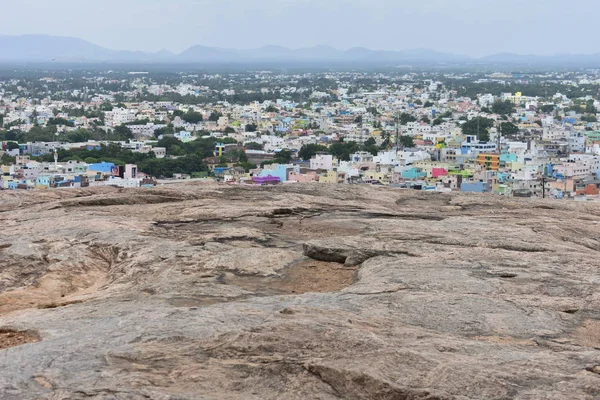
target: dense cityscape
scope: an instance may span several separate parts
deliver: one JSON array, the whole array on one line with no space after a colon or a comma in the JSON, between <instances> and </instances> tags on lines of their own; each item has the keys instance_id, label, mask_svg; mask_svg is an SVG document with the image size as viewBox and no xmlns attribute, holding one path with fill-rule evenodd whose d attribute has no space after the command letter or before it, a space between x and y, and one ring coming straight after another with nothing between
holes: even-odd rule
<instances>
[{"instance_id":1,"label":"dense cityscape","mask_svg":"<svg viewBox=\"0 0 600 400\"><path fill-rule=\"evenodd\" d=\"M303 182L388 185L432 191L490 192L510 196L546 196L558 198L597 198L600 186L600 127L598 120L600 81L599 70L572 72L410 72L331 71L317 72L257 71L224 74L77 70L65 71L32 71L5 74L0 83L0 139L2 143L1 189L63 188L108 185L124 187L152 186L167 179L210 179L239 184L269 184Z\"/></svg>"},{"instance_id":2,"label":"dense cityscape","mask_svg":"<svg viewBox=\"0 0 600 400\"><path fill-rule=\"evenodd\" d=\"M22 0L2 3L0 18L0 400L600 400L600 46L592 19L597 2L522 1L262 0Z\"/></svg>"}]
</instances>

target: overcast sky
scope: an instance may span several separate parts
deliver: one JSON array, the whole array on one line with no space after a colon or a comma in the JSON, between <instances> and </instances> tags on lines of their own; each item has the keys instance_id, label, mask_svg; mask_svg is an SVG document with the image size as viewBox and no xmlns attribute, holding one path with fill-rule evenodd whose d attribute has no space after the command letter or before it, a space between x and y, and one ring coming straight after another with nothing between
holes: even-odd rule
<instances>
[{"instance_id":1,"label":"overcast sky","mask_svg":"<svg viewBox=\"0 0 600 400\"><path fill-rule=\"evenodd\" d=\"M195 44L235 48L251 48L266 45L278 45L295 48L322 44L344 49L359 46L374 49L397 50L416 48L428 48L440 51L478 56L501 52L511 52L527 54L598 53L600 49L595 20L600 7L596 0L382 0L81 0L3 0L0 15L0 34L9 35L36 33L78 37L112 49L155 51L164 48L178 53Z\"/></svg>"}]
</instances>

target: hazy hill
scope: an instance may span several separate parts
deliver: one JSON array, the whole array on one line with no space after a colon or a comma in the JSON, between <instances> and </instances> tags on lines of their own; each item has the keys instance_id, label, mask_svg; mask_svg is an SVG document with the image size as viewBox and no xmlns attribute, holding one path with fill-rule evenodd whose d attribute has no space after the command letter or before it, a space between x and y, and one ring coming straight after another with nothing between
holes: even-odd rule
<instances>
[{"instance_id":1,"label":"hazy hill","mask_svg":"<svg viewBox=\"0 0 600 400\"><path fill-rule=\"evenodd\" d=\"M269 62L316 62L409 64L470 63L480 64L595 65L600 65L600 54L582 55L577 54L546 56L501 53L479 58L472 58L467 56L435 51L430 49L410 49L398 51L375 50L362 47L355 47L348 50L341 50L322 45L297 49L271 45L253 49L230 49L195 45L179 54L164 50L154 53L135 51L119 51L106 48L78 38L41 35L24 35L20 36L0 36L0 62L30 61L35 62L135 62L150 63L154 62L177 63L236 63Z\"/></svg>"}]
</instances>

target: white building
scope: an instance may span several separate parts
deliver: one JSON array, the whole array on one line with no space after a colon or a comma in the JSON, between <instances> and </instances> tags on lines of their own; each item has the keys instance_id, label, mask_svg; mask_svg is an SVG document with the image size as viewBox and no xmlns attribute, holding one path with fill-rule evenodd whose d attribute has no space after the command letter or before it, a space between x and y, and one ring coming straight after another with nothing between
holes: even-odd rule
<instances>
[{"instance_id":1,"label":"white building","mask_svg":"<svg viewBox=\"0 0 600 400\"><path fill-rule=\"evenodd\" d=\"M421 161L431 160L431 155L427 151L419 149L414 148L412 149L405 149L398 151L397 157L399 165L405 166L410 165L416 162Z\"/></svg>"},{"instance_id":2,"label":"white building","mask_svg":"<svg viewBox=\"0 0 600 400\"><path fill-rule=\"evenodd\" d=\"M397 153L396 151L380 151L377 156L373 156L373 162L377 164L390 165L396 165L398 164Z\"/></svg>"},{"instance_id":3,"label":"white building","mask_svg":"<svg viewBox=\"0 0 600 400\"><path fill-rule=\"evenodd\" d=\"M126 108L115 108L111 111L105 112L105 122L106 126L112 127L135 121L137 112L135 110L131 110Z\"/></svg>"},{"instance_id":4,"label":"white building","mask_svg":"<svg viewBox=\"0 0 600 400\"><path fill-rule=\"evenodd\" d=\"M165 127L167 125L161 124L148 123L144 125L128 125L128 127L136 137L145 136L149 137L154 136L154 134L157 130Z\"/></svg>"},{"instance_id":5,"label":"white building","mask_svg":"<svg viewBox=\"0 0 600 400\"><path fill-rule=\"evenodd\" d=\"M316 154L310 161L310 169L321 169L325 170L330 171L333 169L333 157L332 155L322 154Z\"/></svg>"}]
</instances>

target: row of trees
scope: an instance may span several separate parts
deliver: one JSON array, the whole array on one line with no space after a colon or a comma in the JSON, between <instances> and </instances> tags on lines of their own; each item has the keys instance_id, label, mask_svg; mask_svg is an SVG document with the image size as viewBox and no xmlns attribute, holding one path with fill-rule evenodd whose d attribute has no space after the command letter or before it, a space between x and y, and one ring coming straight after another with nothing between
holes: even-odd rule
<instances>
[{"instance_id":1,"label":"row of trees","mask_svg":"<svg viewBox=\"0 0 600 400\"><path fill-rule=\"evenodd\" d=\"M198 172L204 172L209 170L207 166L203 161L203 155L207 153L192 153L176 158L171 158L157 159L153 152L145 154L123 149L117 144L111 144L107 145L103 145L98 149L86 150L88 149L58 150L59 159L64 160L76 160L89 163L106 162L111 162L118 165L131 164L137 164L140 171L159 178L164 177L168 178L177 173L181 173L190 174ZM53 153L36 158L40 161L44 161L49 162L53 161Z\"/></svg>"},{"instance_id":2,"label":"row of trees","mask_svg":"<svg viewBox=\"0 0 600 400\"><path fill-rule=\"evenodd\" d=\"M490 139L489 129L493 127L495 123L493 119L482 117L475 117L461 125L463 135L470 135L477 136L478 140L485 142L489 141ZM519 131L518 126L511 122L505 121L500 124L500 132L504 135L516 135Z\"/></svg>"},{"instance_id":3,"label":"row of trees","mask_svg":"<svg viewBox=\"0 0 600 400\"><path fill-rule=\"evenodd\" d=\"M71 142L84 142L90 140L104 140L123 141L130 140L134 138L132 131L127 126L123 125L118 126L111 130L106 131L99 129L90 130L82 128L66 132L57 132L57 125L51 124L45 127L35 126L27 133L17 129L0 130L0 140L7 141L15 141L20 143L35 142L50 142L54 141Z\"/></svg>"},{"instance_id":4,"label":"row of trees","mask_svg":"<svg viewBox=\"0 0 600 400\"><path fill-rule=\"evenodd\" d=\"M373 155L377 155L379 151L387 149L391 146L391 137L387 136L384 140L381 146L378 146L374 138L370 138L362 145L353 141L346 142L340 141L332 143L329 147L317 144L310 144L302 146L298 154L299 158L305 161L309 160L318 153L330 154L343 161L349 161L352 154L361 151L365 151L370 153ZM410 148L415 146L413 138L409 136L400 136L400 145L406 148Z\"/></svg>"}]
</instances>

